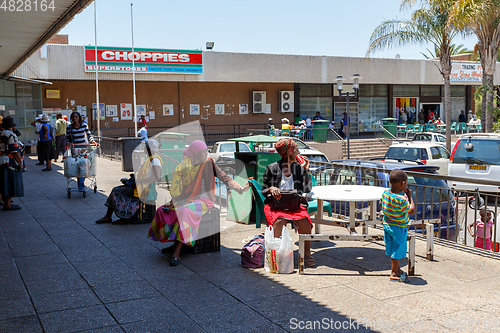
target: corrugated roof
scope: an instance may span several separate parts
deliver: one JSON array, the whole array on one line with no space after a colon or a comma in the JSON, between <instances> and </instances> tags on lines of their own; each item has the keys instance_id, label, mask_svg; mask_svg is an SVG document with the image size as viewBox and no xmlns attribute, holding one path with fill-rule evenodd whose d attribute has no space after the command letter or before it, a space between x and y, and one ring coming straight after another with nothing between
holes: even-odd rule
<instances>
[{"instance_id":1,"label":"corrugated roof","mask_svg":"<svg viewBox=\"0 0 500 333\"><path fill-rule=\"evenodd\" d=\"M21 7L20 2L16 1L14 6L10 6L9 1L6 4L6 10L0 10L0 78L12 73L21 63L37 50L49 39L68 23L73 17L84 9L93 0L58 0L53 2L53 8L40 8L40 2L37 2L37 8L32 0L30 3L31 7L26 7L25 1ZM51 0L45 3L51 5Z\"/></svg>"}]
</instances>

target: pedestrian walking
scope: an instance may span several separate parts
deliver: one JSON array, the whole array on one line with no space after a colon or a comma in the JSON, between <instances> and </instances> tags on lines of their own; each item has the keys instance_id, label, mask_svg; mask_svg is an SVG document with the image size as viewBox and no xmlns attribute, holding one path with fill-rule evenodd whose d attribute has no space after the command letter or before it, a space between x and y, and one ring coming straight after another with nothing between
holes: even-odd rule
<instances>
[{"instance_id":1,"label":"pedestrian walking","mask_svg":"<svg viewBox=\"0 0 500 333\"><path fill-rule=\"evenodd\" d=\"M42 169L42 171L51 171L52 169L51 167L52 159L55 158L54 153L54 146L52 126L50 126L49 122L49 118L47 114L44 114L40 120L41 125L38 138L39 142L39 146L38 157L39 161L43 164L46 161L46 168Z\"/></svg>"},{"instance_id":2,"label":"pedestrian walking","mask_svg":"<svg viewBox=\"0 0 500 333\"><path fill-rule=\"evenodd\" d=\"M400 268L399 260L405 258L407 253L407 228L410 215L415 213L415 208L411 190L407 186L408 177L406 173L399 169L395 169L389 174L390 188L384 192L381 199L381 206L383 213L383 220L384 238L386 254L391 257L391 268L390 281L409 282L409 277Z\"/></svg>"},{"instance_id":3,"label":"pedestrian walking","mask_svg":"<svg viewBox=\"0 0 500 333\"><path fill-rule=\"evenodd\" d=\"M57 120L55 126L55 153L54 162L58 162L57 161L59 157L59 153L62 152L63 156L66 151L66 137L67 123L63 118L63 116L61 112L56 113L56 118Z\"/></svg>"},{"instance_id":4,"label":"pedestrian walking","mask_svg":"<svg viewBox=\"0 0 500 333\"><path fill-rule=\"evenodd\" d=\"M347 115L347 112L344 112L343 115L344 115L343 120L343 131L345 135L348 135L350 127L350 116Z\"/></svg>"}]
</instances>

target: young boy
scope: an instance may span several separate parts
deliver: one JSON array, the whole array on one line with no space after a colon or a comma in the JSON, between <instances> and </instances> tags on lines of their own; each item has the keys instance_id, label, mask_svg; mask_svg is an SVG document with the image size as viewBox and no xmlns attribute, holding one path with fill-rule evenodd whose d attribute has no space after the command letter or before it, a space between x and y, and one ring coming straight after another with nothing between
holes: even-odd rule
<instances>
[{"instance_id":1,"label":"young boy","mask_svg":"<svg viewBox=\"0 0 500 333\"><path fill-rule=\"evenodd\" d=\"M381 201L382 210L384 215L383 221L384 237L386 251L386 255L391 256L391 270L390 281L409 282L409 277L400 269L399 260L406 258L407 248L407 227L410 215L416 213L411 191L407 186L407 182L408 178L405 172L399 169L396 169L390 172L389 179L392 188L385 191L382 196Z\"/></svg>"}]
</instances>

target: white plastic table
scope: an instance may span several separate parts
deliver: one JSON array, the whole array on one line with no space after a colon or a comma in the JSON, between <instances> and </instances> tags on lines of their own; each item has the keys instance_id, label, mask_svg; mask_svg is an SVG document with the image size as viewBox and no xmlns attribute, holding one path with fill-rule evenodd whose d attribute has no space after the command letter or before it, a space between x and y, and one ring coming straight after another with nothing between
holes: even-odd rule
<instances>
[{"instance_id":1,"label":"white plastic table","mask_svg":"<svg viewBox=\"0 0 500 333\"><path fill-rule=\"evenodd\" d=\"M376 217L377 202L381 197L386 188L375 186L353 185L329 185L325 186L316 186L312 188L312 195L307 196L318 200L317 207L316 218L311 220L315 225L315 234L299 234L299 274L304 274L304 242L314 240L331 240L340 241L344 240L353 241L363 241L374 240L381 241L384 239L383 235L368 235L368 226L379 223ZM344 216L337 214L333 214L337 216L327 220L323 219L323 200L341 201L349 204L349 218L347 222ZM356 225L356 202L366 202L370 202L369 209L369 216L368 220L362 221L362 233L358 234L355 229ZM320 224L343 226L348 226L349 235L333 235L320 233ZM414 275L415 252L415 236L408 236L409 248L408 275Z\"/></svg>"},{"instance_id":2,"label":"white plastic table","mask_svg":"<svg viewBox=\"0 0 500 333\"><path fill-rule=\"evenodd\" d=\"M328 185L326 186L316 186L312 188L313 195L311 197L318 200L318 207L316 217L313 221L315 224L315 233L320 233L320 229L319 224L339 225L336 223L330 223L330 220L323 220L323 200L327 200L349 202L349 228L351 233L355 233L356 218L355 220L356 208L356 202L370 202L370 222L376 222L376 206L377 202L381 197L386 188L375 186L353 185ZM334 221L339 221L338 219L334 219Z\"/></svg>"}]
</instances>

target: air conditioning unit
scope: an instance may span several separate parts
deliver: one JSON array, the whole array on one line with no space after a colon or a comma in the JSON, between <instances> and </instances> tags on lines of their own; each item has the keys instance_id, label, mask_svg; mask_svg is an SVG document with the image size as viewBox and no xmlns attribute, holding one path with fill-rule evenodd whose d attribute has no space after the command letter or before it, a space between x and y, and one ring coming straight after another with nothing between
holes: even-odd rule
<instances>
[{"instance_id":1,"label":"air conditioning unit","mask_svg":"<svg viewBox=\"0 0 500 333\"><path fill-rule=\"evenodd\" d=\"M252 112L257 114L266 112L266 92L264 91L253 91L252 94Z\"/></svg>"},{"instance_id":2,"label":"air conditioning unit","mask_svg":"<svg viewBox=\"0 0 500 333\"><path fill-rule=\"evenodd\" d=\"M280 107L279 111L284 113L285 112L294 112L294 91L280 91L279 94L280 94L279 99L280 103Z\"/></svg>"}]
</instances>

